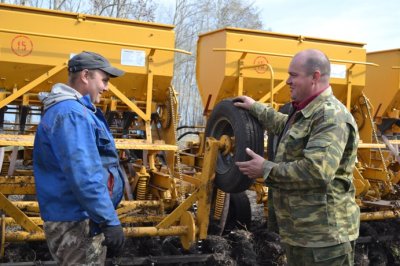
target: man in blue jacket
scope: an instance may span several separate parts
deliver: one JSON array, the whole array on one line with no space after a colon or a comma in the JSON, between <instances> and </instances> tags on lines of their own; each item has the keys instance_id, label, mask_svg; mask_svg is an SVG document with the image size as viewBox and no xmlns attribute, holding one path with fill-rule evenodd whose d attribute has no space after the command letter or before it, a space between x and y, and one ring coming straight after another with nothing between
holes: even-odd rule
<instances>
[{"instance_id":1,"label":"man in blue jacket","mask_svg":"<svg viewBox=\"0 0 400 266\"><path fill-rule=\"evenodd\" d=\"M103 92L107 91L108 82L110 78L120 76L124 74L122 70L112 67L107 59L100 55L92 52L83 52L71 58L68 63L68 84L55 84L49 94L40 96L43 103L45 112L37 129L34 145L34 172L37 196L47 242L50 251L58 265L84 264L97 265L105 264L106 250L110 256L115 256L123 247L125 240L122 227L115 210L122 198L124 184L119 162L118 154L111 134L103 114L93 103L98 103Z\"/></svg>"}]
</instances>

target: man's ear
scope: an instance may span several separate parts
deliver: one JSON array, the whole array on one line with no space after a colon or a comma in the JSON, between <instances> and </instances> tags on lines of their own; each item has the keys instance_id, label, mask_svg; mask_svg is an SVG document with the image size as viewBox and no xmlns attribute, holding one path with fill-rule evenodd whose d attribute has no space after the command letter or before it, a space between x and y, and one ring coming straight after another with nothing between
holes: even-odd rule
<instances>
[{"instance_id":1,"label":"man's ear","mask_svg":"<svg viewBox=\"0 0 400 266\"><path fill-rule=\"evenodd\" d=\"M318 70L316 70L313 74L313 79L316 83L317 82L320 80L321 76L321 72Z\"/></svg>"},{"instance_id":2,"label":"man's ear","mask_svg":"<svg viewBox=\"0 0 400 266\"><path fill-rule=\"evenodd\" d=\"M86 69L85 69L81 71L79 77L82 82L86 84L88 83L89 75L89 71Z\"/></svg>"}]
</instances>

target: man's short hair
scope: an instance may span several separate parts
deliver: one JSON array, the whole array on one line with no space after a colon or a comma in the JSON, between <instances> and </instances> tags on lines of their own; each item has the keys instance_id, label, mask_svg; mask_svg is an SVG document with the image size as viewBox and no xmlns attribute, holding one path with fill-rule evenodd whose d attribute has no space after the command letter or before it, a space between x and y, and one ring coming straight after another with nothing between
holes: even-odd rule
<instances>
[{"instance_id":1,"label":"man's short hair","mask_svg":"<svg viewBox=\"0 0 400 266\"><path fill-rule=\"evenodd\" d=\"M320 70L321 76L326 76L329 80L331 68L330 67L330 62L327 56L322 52L318 50L308 50L310 51L305 51L307 52L307 56L304 64L306 73L311 76L316 70Z\"/></svg>"}]
</instances>

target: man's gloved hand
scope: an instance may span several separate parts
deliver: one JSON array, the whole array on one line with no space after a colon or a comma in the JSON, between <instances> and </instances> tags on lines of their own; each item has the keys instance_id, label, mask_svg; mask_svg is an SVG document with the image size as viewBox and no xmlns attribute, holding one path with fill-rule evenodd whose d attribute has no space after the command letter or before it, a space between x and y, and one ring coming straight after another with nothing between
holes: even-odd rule
<instances>
[{"instance_id":1,"label":"man's gloved hand","mask_svg":"<svg viewBox=\"0 0 400 266\"><path fill-rule=\"evenodd\" d=\"M123 233L123 230L121 225L117 225L119 226L113 226L103 227L102 229L105 239L101 244L107 246L107 253L109 257L114 257L118 255L122 250L124 246L125 241L125 237Z\"/></svg>"}]
</instances>

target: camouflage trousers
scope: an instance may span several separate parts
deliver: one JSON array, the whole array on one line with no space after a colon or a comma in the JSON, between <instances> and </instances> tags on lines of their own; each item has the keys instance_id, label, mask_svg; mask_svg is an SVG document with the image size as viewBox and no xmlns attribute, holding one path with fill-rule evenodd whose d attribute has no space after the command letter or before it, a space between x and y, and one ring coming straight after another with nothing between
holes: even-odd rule
<instances>
[{"instance_id":1,"label":"camouflage trousers","mask_svg":"<svg viewBox=\"0 0 400 266\"><path fill-rule=\"evenodd\" d=\"M268 196L267 205L268 209L267 226L267 231L269 232L273 232L279 234L279 227L277 223L277 220L275 210L273 204L273 190L270 186L268 189Z\"/></svg>"},{"instance_id":2,"label":"camouflage trousers","mask_svg":"<svg viewBox=\"0 0 400 266\"><path fill-rule=\"evenodd\" d=\"M354 266L355 245L355 241L352 241L332 246L317 248L303 247L293 246L285 244L284 245L286 253L288 265L291 266L327 266L325 265L334 266Z\"/></svg>"},{"instance_id":3,"label":"camouflage trousers","mask_svg":"<svg viewBox=\"0 0 400 266\"><path fill-rule=\"evenodd\" d=\"M89 220L83 220L85 221L67 222L45 222L43 227L45 232L48 247L53 258L58 265L104 265L106 257L106 247L101 244L104 239L104 234L99 234L93 237L89 236Z\"/></svg>"}]
</instances>

